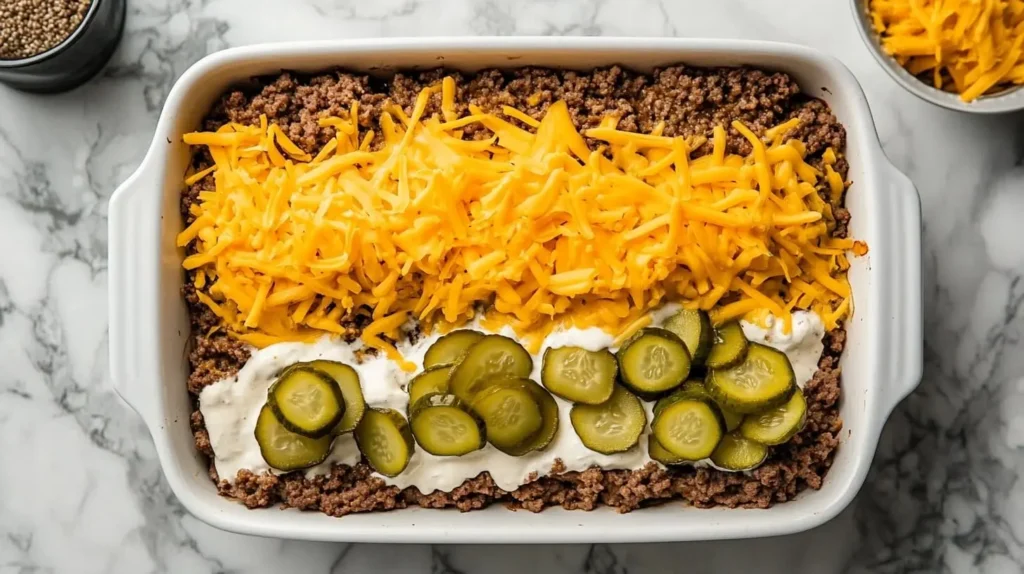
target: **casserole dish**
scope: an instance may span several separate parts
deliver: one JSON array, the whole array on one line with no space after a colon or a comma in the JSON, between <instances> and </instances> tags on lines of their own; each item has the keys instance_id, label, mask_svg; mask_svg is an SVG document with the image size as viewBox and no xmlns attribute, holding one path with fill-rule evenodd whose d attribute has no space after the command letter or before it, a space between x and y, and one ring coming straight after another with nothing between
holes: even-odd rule
<instances>
[{"instance_id":1,"label":"casserole dish","mask_svg":"<svg viewBox=\"0 0 1024 574\"><path fill-rule=\"evenodd\" d=\"M151 147L139 169L113 195L110 208L111 330L111 372L117 392L142 416L153 435L158 455L172 489L191 513L215 526L240 533L314 540L382 542L645 542L698 540L778 535L805 530L831 519L849 503L865 479L883 423L895 404L918 384L922 368L922 331L919 200L911 182L888 162L879 145L864 96L855 79L841 63L806 48L775 43L677 39L541 38L469 38L461 39L403 39L285 44L231 49L205 58L184 73L169 95ZM812 95L824 99L848 130L847 157L854 186L848 200L853 236L871 246L868 255L853 259L849 278L857 304L843 361L842 442L823 488L767 510L725 509L698 510L671 504L620 515L607 507L587 513L550 509L540 514L514 513L496 506L471 513L414 509L333 518L312 513L251 510L218 496L201 455L194 450L188 420L191 407L184 383L188 370L184 351L190 326L180 292L182 251L174 246L181 225L178 205L181 182L191 155L181 136L194 129L213 101L229 86L253 76L286 70L315 71L338 66L370 72L443 66L470 71L488 67L540 66L585 69L613 64L644 70L679 62L702 66L748 65L788 72Z\"/></svg>"}]
</instances>

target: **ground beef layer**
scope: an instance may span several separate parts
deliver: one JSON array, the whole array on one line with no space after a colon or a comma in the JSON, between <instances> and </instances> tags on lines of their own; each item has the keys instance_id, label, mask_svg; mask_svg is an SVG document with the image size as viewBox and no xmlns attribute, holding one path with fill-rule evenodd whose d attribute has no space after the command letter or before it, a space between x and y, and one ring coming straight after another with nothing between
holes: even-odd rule
<instances>
[{"instance_id":1,"label":"ground beef layer","mask_svg":"<svg viewBox=\"0 0 1024 574\"><path fill-rule=\"evenodd\" d=\"M334 136L333 128L318 126L318 117L347 114L353 100L359 102L361 130L374 127L384 105L400 104L409 114L420 90L448 75L456 76L458 110L463 113L471 103L494 113L507 104L540 119L550 103L565 99L577 129L595 128L608 113L620 116L619 129L648 132L664 121L666 136L711 135L713 127L739 119L757 133L796 116L803 121L794 136L806 142L810 163L817 164L826 147L841 152L845 146L845 130L822 101L804 96L789 75L744 68L708 69L673 66L645 75L614 67L584 73L528 68L512 71L487 70L471 76L439 70L416 74L398 74L387 80L337 71L309 77L290 74L256 79L225 94L206 117L203 128L212 131L229 121L258 125L261 113L280 126L303 150L313 153ZM212 463L213 452L197 405L190 421L197 449L211 458L210 475L221 493L254 508L278 504L340 516L355 512L387 510L411 506L473 510L499 502L513 509L539 511L548 506L589 510L603 503L624 512L678 498L695 506L764 507L791 499L806 488L819 489L832 461L842 423L838 413L840 390L839 358L845 343L844 331L828 332L818 370L804 388L808 409L806 427L788 443L773 448L767 463L750 473L731 473L705 468L660 468L654 463L636 471L590 469L583 472L562 472L562 468L509 492L498 488L486 472L448 493L422 493L416 488L399 490L372 476L368 465L334 466L329 475L306 479L301 472L278 476L240 471L233 483L218 477ZM234 374L250 356L244 345L221 332L217 317L197 300L190 275L183 290L190 312L193 337L188 388L198 405L198 393L206 386ZM188 209L202 190L213 189L212 177L206 177L181 193L181 212L187 223L192 221ZM747 154L751 146L737 131L728 129L728 152ZM850 213L836 205L834 236L845 237ZM193 159L196 169L209 165L211 159L201 152ZM346 326L350 340L357 336L362 325L354 321ZM848 165L840 152L836 169L845 177ZM440 109L437 95L427 108L428 115ZM484 136L469 129L466 137Z\"/></svg>"}]
</instances>

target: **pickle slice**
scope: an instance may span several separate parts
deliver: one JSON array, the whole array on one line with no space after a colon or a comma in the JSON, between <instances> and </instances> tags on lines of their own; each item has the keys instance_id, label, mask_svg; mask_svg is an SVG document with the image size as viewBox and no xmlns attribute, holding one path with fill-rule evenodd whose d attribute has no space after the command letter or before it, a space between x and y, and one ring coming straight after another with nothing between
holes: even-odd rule
<instances>
[{"instance_id":1,"label":"pickle slice","mask_svg":"<svg viewBox=\"0 0 1024 574\"><path fill-rule=\"evenodd\" d=\"M756 343L750 343L745 359L734 366L722 369L711 369L706 379L705 388L719 405L741 414L750 414L773 408L787 402L797 388L794 373L788 357L778 350Z\"/></svg>"},{"instance_id":2,"label":"pickle slice","mask_svg":"<svg viewBox=\"0 0 1024 574\"><path fill-rule=\"evenodd\" d=\"M690 462L684 458L675 455L663 447L651 433L648 437L648 453L650 458L667 466L680 464Z\"/></svg>"},{"instance_id":3,"label":"pickle slice","mask_svg":"<svg viewBox=\"0 0 1024 574\"><path fill-rule=\"evenodd\" d=\"M690 353L692 361L697 364L702 364L708 355L715 338L713 329L708 314L702 310L685 309L668 319L664 324L664 328L676 334L683 342Z\"/></svg>"},{"instance_id":4,"label":"pickle slice","mask_svg":"<svg viewBox=\"0 0 1024 574\"><path fill-rule=\"evenodd\" d=\"M365 413L354 433L358 448L372 468L381 475L393 477L401 473L407 466L415 449L413 437L406 419L395 409L370 408Z\"/></svg>"},{"instance_id":5,"label":"pickle slice","mask_svg":"<svg viewBox=\"0 0 1024 574\"><path fill-rule=\"evenodd\" d=\"M484 333L466 329L453 331L441 337L429 347L424 357L423 365L425 369L433 366L457 363L471 346L479 340L484 337Z\"/></svg>"},{"instance_id":6,"label":"pickle slice","mask_svg":"<svg viewBox=\"0 0 1024 574\"><path fill-rule=\"evenodd\" d=\"M599 405L575 404L570 411L570 421L581 441L588 449L604 454L611 454L628 450L637 444L647 422L646 414L639 399L622 386L617 384L609 400Z\"/></svg>"},{"instance_id":7,"label":"pickle slice","mask_svg":"<svg viewBox=\"0 0 1024 574\"><path fill-rule=\"evenodd\" d=\"M472 403L472 408L484 421L487 439L490 443L503 452L510 450L516 450L528 442L543 427L543 417L537 400L517 379L494 382L478 393Z\"/></svg>"},{"instance_id":8,"label":"pickle slice","mask_svg":"<svg viewBox=\"0 0 1024 574\"><path fill-rule=\"evenodd\" d=\"M666 406L656 415L652 423L652 433L659 443L671 453L688 461L696 461L710 456L724 433L724 423L715 405L708 400L686 398L677 400Z\"/></svg>"},{"instance_id":9,"label":"pickle slice","mask_svg":"<svg viewBox=\"0 0 1024 574\"><path fill-rule=\"evenodd\" d=\"M412 407L410 413L410 426L414 437L419 446L429 453L438 456L460 456L479 449L486 445L484 422L455 395L435 393L421 397Z\"/></svg>"},{"instance_id":10,"label":"pickle slice","mask_svg":"<svg viewBox=\"0 0 1024 574\"><path fill-rule=\"evenodd\" d=\"M312 438L316 438L329 434L344 414L345 406L341 391L333 379L323 372L313 367L288 368L269 388L267 404L284 427L293 432Z\"/></svg>"},{"instance_id":11,"label":"pickle slice","mask_svg":"<svg viewBox=\"0 0 1024 574\"><path fill-rule=\"evenodd\" d=\"M408 387L409 401L410 406L414 405L423 397L429 394L436 393L448 393L448 384L451 372L453 367L449 365L437 365L429 368L414 377L410 382Z\"/></svg>"},{"instance_id":12,"label":"pickle slice","mask_svg":"<svg viewBox=\"0 0 1024 574\"><path fill-rule=\"evenodd\" d=\"M681 388L675 391L669 395L658 400L654 407L654 414L656 414L667 404L679 398L701 398L707 400L713 400L704 387L704 381L692 378L683 383ZM726 427L726 431L731 431L737 428L743 420L744 415L732 411L721 407L721 405L717 405L720 413L722 414Z\"/></svg>"},{"instance_id":13,"label":"pickle slice","mask_svg":"<svg viewBox=\"0 0 1024 574\"><path fill-rule=\"evenodd\" d=\"M588 404L601 404L612 395L618 372L618 366L615 356L607 350L591 351L578 347L549 348L544 354L541 380L545 387L555 395L570 401Z\"/></svg>"},{"instance_id":14,"label":"pickle slice","mask_svg":"<svg viewBox=\"0 0 1024 574\"><path fill-rule=\"evenodd\" d=\"M762 444L745 438L735 433L728 433L722 439L710 457L713 464L718 468L731 471L746 471L755 469L765 461L768 455L768 448Z\"/></svg>"},{"instance_id":15,"label":"pickle slice","mask_svg":"<svg viewBox=\"0 0 1024 574\"><path fill-rule=\"evenodd\" d=\"M689 352L680 338L668 330L657 328L646 328L641 330L640 336L631 341L618 351L617 356L623 383L633 391L644 396L652 396L672 389L683 383L689 373L691 363Z\"/></svg>"},{"instance_id":16,"label":"pickle slice","mask_svg":"<svg viewBox=\"0 0 1024 574\"><path fill-rule=\"evenodd\" d=\"M739 362L745 357L748 346L748 342L738 322L731 321L713 330L714 340L705 361L706 366L710 368L723 368L731 366Z\"/></svg>"},{"instance_id":17,"label":"pickle slice","mask_svg":"<svg viewBox=\"0 0 1024 574\"><path fill-rule=\"evenodd\" d=\"M300 363L299 366L307 366L322 371L332 378L340 389L345 405L344 414L341 419L332 430L332 434L337 435L353 431L360 421L366 409L366 404L361 388L360 380L358 374L354 368L346 364L338 362L325 360L317 360L307 363Z\"/></svg>"},{"instance_id":18,"label":"pickle slice","mask_svg":"<svg viewBox=\"0 0 1024 574\"><path fill-rule=\"evenodd\" d=\"M797 390L787 402L777 407L747 416L739 427L740 434L745 438L759 442L766 445L778 445L786 442L801 430L804 424L806 416L806 402L802 391Z\"/></svg>"},{"instance_id":19,"label":"pickle slice","mask_svg":"<svg viewBox=\"0 0 1024 574\"><path fill-rule=\"evenodd\" d=\"M504 452L512 456L522 456L530 452L543 450L548 447L557 433L559 425L559 409L557 403L548 391L534 381L527 379L521 379L517 381L527 389L539 405L542 418L542 424L539 430L535 432L533 436L519 446L505 449Z\"/></svg>"},{"instance_id":20,"label":"pickle slice","mask_svg":"<svg viewBox=\"0 0 1024 574\"><path fill-rule=\"evenodd\" d=\"M731 432L738 428L743 423L745 416L730 410L719 407L725 423L727 432Z\"/></svg>"},{"instance_id":21,"label":"pickle slice","mask_svg":"<svg viewBox=\"0 0 1024 574\"><path fill-rule=\"evenodd\" d=\"M314 466L324 461L329 454L333 437L328 435L317 438L312 438L295 433L283 426L269 406L264 405L259 413L254 434L262 456L269 466L282 471L292 471Z\"/></svg>"},{"instance_id":22,"label":"pickle slice","mask_svg":"<svg viewBox=\"0 0 1024 574\"><path fill-rule=\"evenodd\" d=\"M525 378L529 376L533 368L532 358L523 347L511 339L498 335L486 335L470 346L460 363L452 371L449 383L450 392L464 400L472 402L474 395L483 388L483 383L496 378Z\"/></svg>"},{"instance_id":23,"label":"pickle slice","mask_svg":"<svg viewBox=\"0 0 1024 574\"><path fill-rule=\"evenodd\" d=\"M653 414L656 416L667 406L679 400L702 400L710 402L713 400L704 388L702 381L690 379L684 382L682 386L668 395L657 400L653 408Z\"/></svg>"}]
</instances>

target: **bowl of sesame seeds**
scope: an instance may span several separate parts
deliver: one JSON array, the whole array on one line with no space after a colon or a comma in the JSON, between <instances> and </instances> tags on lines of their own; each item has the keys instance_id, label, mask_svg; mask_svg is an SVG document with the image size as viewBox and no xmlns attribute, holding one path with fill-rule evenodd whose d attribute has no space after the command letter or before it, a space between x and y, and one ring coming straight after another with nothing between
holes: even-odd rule
<instances>
[{"instance_id":1,"label":"bowl of sesame seeds","mask_svg":"<svg viewBox=\"0 0 1024 574\"><path fill-rule=\"evenodd\" d=\"M0 0L0 82L24 91L53 93L70 90L87 81L102 69L117 47L123 31L125 16L125 0Z\"/></svg>"}]
</instances>

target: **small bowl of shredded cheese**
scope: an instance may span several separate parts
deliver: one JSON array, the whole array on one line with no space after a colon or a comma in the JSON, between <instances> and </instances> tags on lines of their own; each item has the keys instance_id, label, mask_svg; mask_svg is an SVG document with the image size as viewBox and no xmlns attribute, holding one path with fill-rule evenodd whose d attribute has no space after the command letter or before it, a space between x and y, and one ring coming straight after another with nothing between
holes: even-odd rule
<instances>
[{"instance_id":1,"label":"small bowl of shredded cheese","mask_svg":"<svg viewBox=\"0 0 1024 574\"><path fill-rule=\"evenodd\" d=\"M976 113L999 113L1024 110L1024 0L851 0L855 18L862 37L869 49L882 66L901 86L922 99L945 108Z\"/></svg>"}]
</instances>

